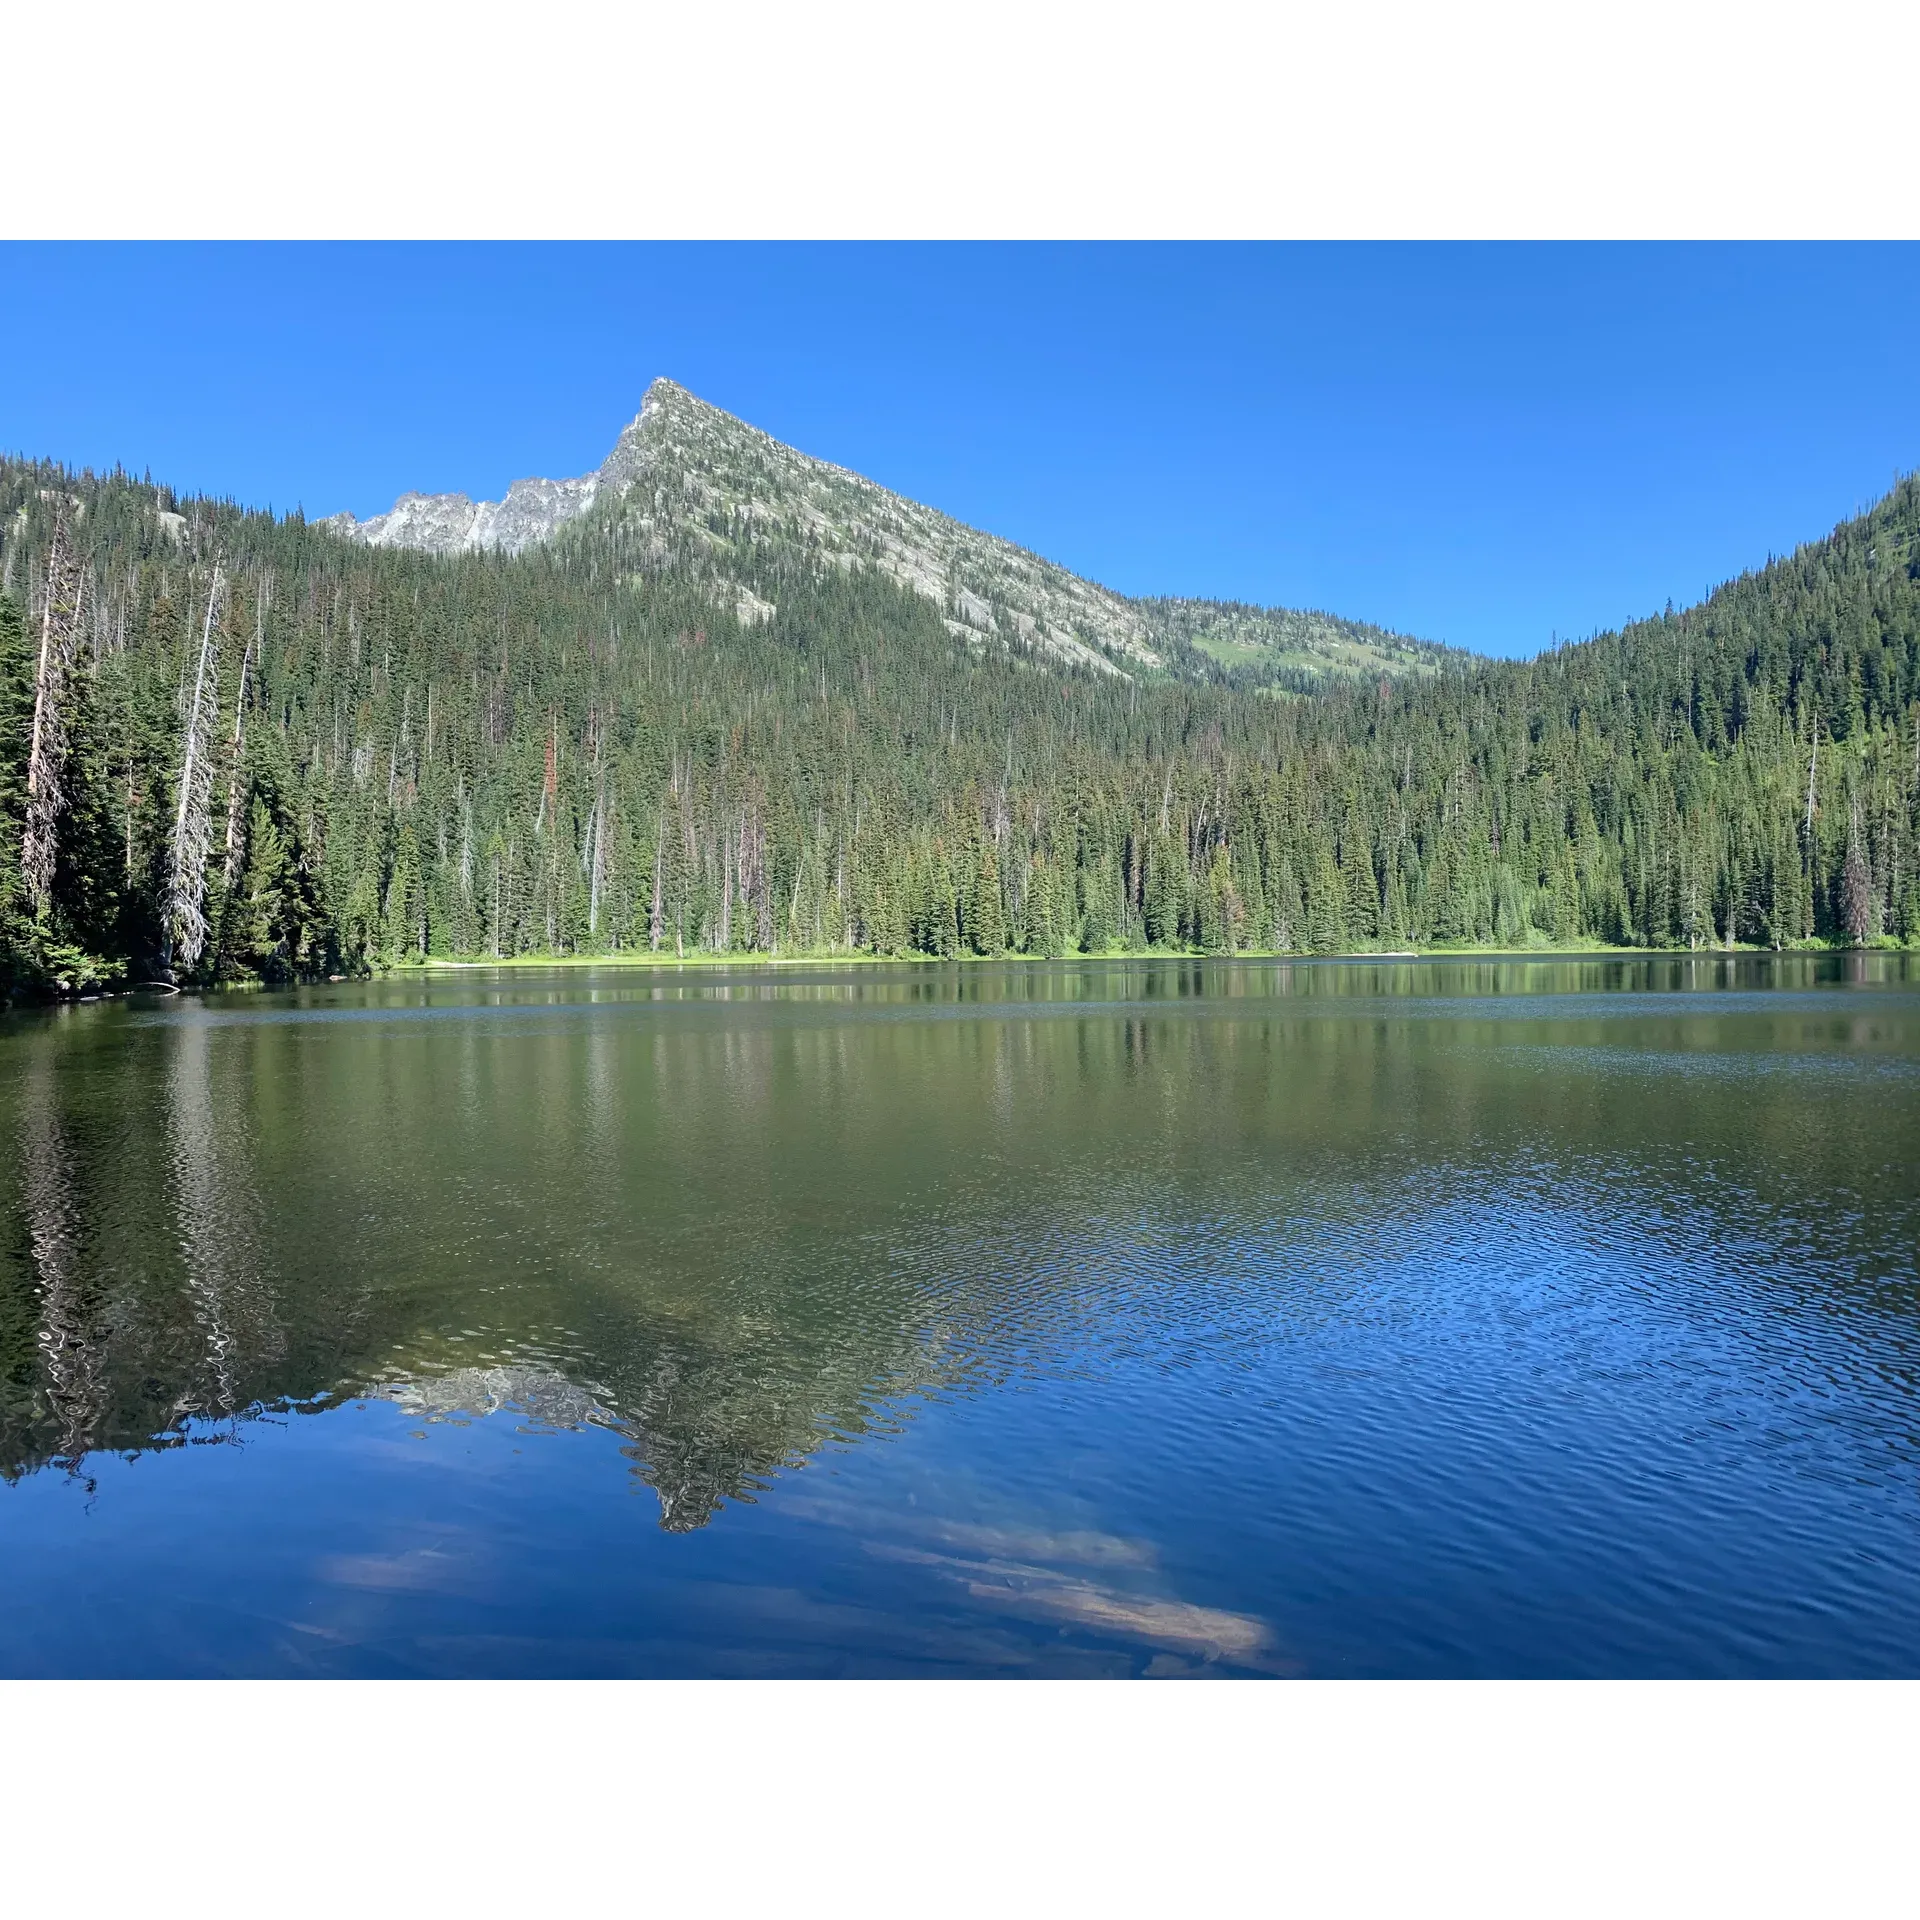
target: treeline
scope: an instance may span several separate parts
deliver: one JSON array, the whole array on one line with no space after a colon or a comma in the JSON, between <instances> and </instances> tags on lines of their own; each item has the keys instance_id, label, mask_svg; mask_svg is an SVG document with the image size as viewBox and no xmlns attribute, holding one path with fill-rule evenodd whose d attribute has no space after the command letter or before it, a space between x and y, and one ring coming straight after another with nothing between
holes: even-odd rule
<instances>
[{"instance_id":1,"label":"treeline","mask_svg":"<svg viewBox=\"0 0 1920 1920\"><path fill-rule=\"evenodd\" d=\"M136 482L17 462L0 468L0 967L14 990L111 980L284 980L439 955L1296 951L1593 941L1653 947L1920 939L1920 488L1908 480L1865 516L1688 609L1522 663L1449 662L1439 674L1275 700L1221 686L1137 683L968 650L933 605L877 574L779 552L753 576L753 603L700 577L618 518L585 524L519 559L362 549L308 526Z\"/></svg>"}]
</instances>

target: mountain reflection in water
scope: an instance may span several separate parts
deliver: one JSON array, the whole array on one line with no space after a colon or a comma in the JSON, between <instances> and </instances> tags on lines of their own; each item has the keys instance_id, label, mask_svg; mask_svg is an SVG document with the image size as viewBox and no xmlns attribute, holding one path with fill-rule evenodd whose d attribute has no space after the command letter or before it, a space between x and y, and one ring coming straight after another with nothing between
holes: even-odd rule
<instances>
[{"instance_id":1,"label":"mountain reflection in water","mask_svg":"<svg viewBox=\"0 0 1920 1920\"><path fill-rule=\"evenodd\" d=\"M167 1003L122 1001L0 1021L0 1540L35 1543L34 1577L0 1611L8 1670L99 1670L60 1610L72 1502L27 1499L31 1487L92 1487L93 1536L152 1513L217 1513L248 1554L295 1525L277 1475L319 1474L284 1605L440 1608L407 1628L416 1651L466 1609L492 1609L481 1645L417 1670L1916 1672L1920 995L1901 956L1338 964L1142 962L681 975L450 976ZM641 1578L642 1554L604 1497L638 1488L668 1535L712 1537L729 1570L692 1597L643 1583L681 1578L693 1561L647 1558L642 1585L603 1621L580 1582ZM523 1507L492 1489L452 1511L391 1442L534 1476L551 1497ZM241 1455L161 1482L124 1464L217 1441ZM142 1630L151 1670L192 1668L157 1614ZM533 1654L597 1623L591 1654ZM392 1539L346 1540L392 1502ZM315 1516L352 1484L353 1526Z\"/></svg>"}]
</instances>

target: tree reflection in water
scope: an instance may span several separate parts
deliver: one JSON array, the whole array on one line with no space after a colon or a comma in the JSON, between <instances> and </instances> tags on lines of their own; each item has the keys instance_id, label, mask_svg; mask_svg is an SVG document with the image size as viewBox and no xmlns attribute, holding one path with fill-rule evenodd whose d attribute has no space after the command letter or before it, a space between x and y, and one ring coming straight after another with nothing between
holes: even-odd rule
<instances>
[{"instance_id":1,"label":"tree reflection in water","mask_svg":"<svg viewBox=\"0 0 1920 1920\"><path fill-rule=\"evenodd\" d=\"M1764 1334L1771 1313L1911 1315L1914 1048L1904 960L1847 959L1204 966L1181 962L702 980L611 975L552 982L408 982L164 1007L94 1006L0 1024L0 1109L19 1144L0 1247L0 1472L80 1471L89 1454L183 1445L260 1414L377 1396L428 1422L511 1416L539 1428L613 1432L671 1532L692 1531L832 1440L896 1431L917 1403L1045 1378L1094 1377L1126 1356L1257 1358L1307 1328L1381 1312L1369 1275L1396 1270L1461 1210L1536 1191L1561 1233L1626 1222L1651 1277L1696 1243L1756 1246L1760 1265L1738 1279L1745 1336ZM1818 1274L1797 1253L1817 1233Z\"/></svg>"}]
</instances>

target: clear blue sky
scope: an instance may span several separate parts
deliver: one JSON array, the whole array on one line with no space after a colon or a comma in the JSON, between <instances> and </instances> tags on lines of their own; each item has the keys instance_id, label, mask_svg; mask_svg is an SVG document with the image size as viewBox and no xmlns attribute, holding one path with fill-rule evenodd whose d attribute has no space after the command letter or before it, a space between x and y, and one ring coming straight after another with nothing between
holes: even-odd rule
<instances>
[{"instance_id":1,"label":"clear blue sky","mask_svg":"<svg viewBox=\"0 0 1920 1920\"><path fill-rule=\"evenodd\" d=\"M1520 653L1700 595L1712 583L1830 528L1920 461L1920 247L1080 246L137 247L0 246L0 447L97 467L120 462L176 485L285 509L379 511L406 487L497 497L514 477L590 470L660 372L786 440L1120 588L1320 607L1490 652Z\"/></svg>"}]
</instances>

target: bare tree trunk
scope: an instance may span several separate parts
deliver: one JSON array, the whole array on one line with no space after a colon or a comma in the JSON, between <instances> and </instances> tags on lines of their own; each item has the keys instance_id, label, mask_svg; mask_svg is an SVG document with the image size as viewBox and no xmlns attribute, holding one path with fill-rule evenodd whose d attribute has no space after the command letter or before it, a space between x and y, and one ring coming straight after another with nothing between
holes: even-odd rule
<instances>
[{"instance_id":1,"label":"bare tree trunk","mask_svg":"<svg viewBox=\"0 0 1920 1920\"><path fill-rule=\"evenodd\" d=\"M656 853L653 872L653 883L649 922L649 940L651 950L658 952L663 932L662 903L664 812L663 806L656 825Z\"/></svg>"},{"instance_id":2,"label":"bare tree trunk","mask_svg":"<svg viewBox=\"0 0 1920 1920\"><path fill-rule=\"evenodd\" d=\"M461 837L459 875L463 899L470 903L472 896L472 804L464 790L464 775L460 779L459 802L461 813Z\"/></svg>"},{"instance_id":3,"label":"bare tree trunk","mask_svg":"<svg viewBox=\"0 0 1920 1920\"><path fill-rule=\"evenodd\" d=\"M230 750L230 771L224 858L224 881L230 890L238 879L240 848L240 768L243 745L243 728L249 664L263 643L265 610L270 587L268 577L263 576L256 608L256 624L254 636L243 652Z\"/></svg>"},{"instance_id":4,"label":"bare tree trunk","mask_svg":"<svg viewBox=\"0 0 1920 1920\"><path fill-rule=\"evenodd\" d=\"M85 582L63 513L55 522L49 557L27 779L27 805L22 847L22 866L30 909L36 916L44 912L50 900L56 853L56 822L68 803L64 780L69 745L66 726L66 700L82 625Z\"/></svg>"},{"instance_id":5,"label":"bare tree trunk","mask_svg":"<svg viewBox=\"0 0 1920 1920\"><path fill-rule=\"evenodd\" d=\"M593 818L593 841L589 880L589 938L597 937L597 928L605 865L604 850L606 815L606 801L604 785L597 795Z\"/></svg>"},{"instance_id":6,"label":"bare tree trunk","mask_svg":"<svg viewBox=\"0 0 1920 1920\"><path fill-rule=\"evenodd\" d=\"M217 675L216 619L226 578L217 564L211 582L186 731L175 829L171 848L165 906L165 965L170 971L176 959L190 970L204 949L208 928L203 909L209 841L212 770L211 738Z\"/></svg>"},{"instance_id":7,"label":"bare tree trunk","mask_svg":"<svg viewBox=\"0 0 1920 1920\"><path fill-rule=\"evenodd\" d=\"M754 827L754 870L752 888L756 910L756 938L759 949L765 953L774 949L771 889L771 878L768 868L768 849L763 822L756 820Z\"/></svg>"},{"instance_id":8,"label":"bare tree trunk","mask_svg":"<svg viewBox=\"0 0 1920 1920\"><path fill-rule=\"evenodd\" d=\"M1809 846L1811 845L1811 829L1814 807L1818 743L1818 714L1816 709L1812 725L1812 747L1805 810L1804 835Z\"/></svg>"}]
</instances>

